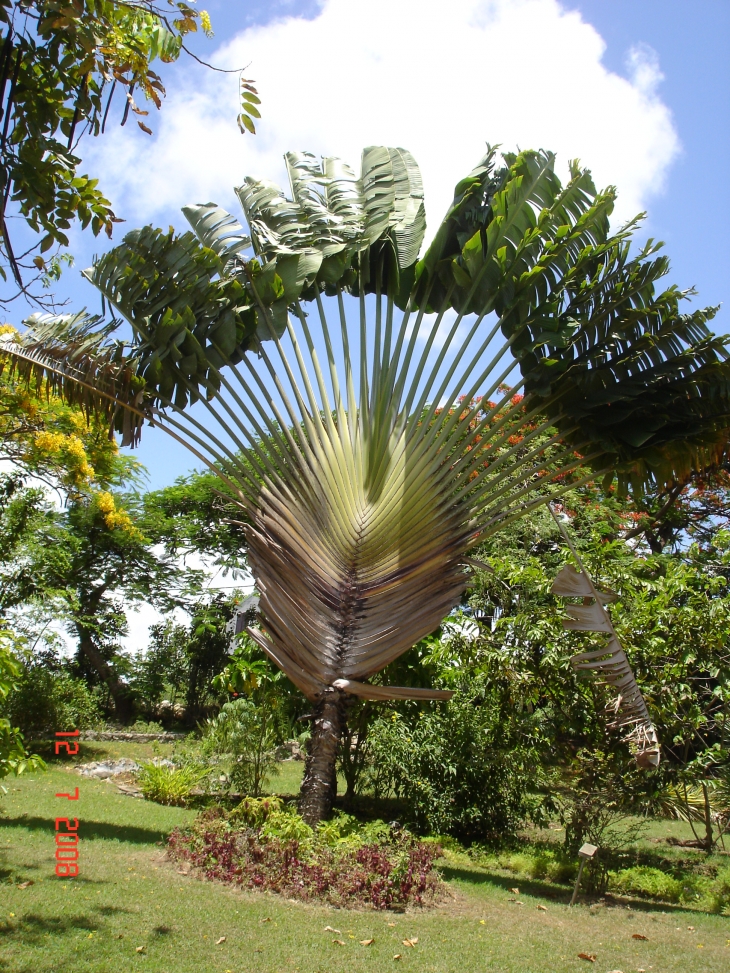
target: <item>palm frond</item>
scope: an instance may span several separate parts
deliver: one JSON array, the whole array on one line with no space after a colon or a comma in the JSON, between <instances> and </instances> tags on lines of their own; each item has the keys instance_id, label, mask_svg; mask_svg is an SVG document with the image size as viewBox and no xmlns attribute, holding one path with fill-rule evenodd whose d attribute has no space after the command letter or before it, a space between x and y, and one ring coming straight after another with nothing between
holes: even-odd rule
<instances>
[{"instance_id":1,"label":"palm frond","mask_svg":"<svg viewBox=\"0 0 730 973\"><path fill-rule=\"evenodd\" d=\"M249 557L261 594L261 625L250 634L310 698L330 690L360 695L404 692L396 687L371 687L367 680L436 626L459 599L465 583L464 556L480 539L591 476L616 474L634 486L664 481L725 454L730 426L730 368L725 343L707 330L714 309L680 314L681 291L657 287L668 265L652 243L633 255L630 246L634 223L612 234L609 221L615 192L597 192L588 171L574 164L563 186L548 151L498 155L494 148L456 188L453 203L425 253L418 259L425 230L422 178L406 150L374 146L364 151L359 175L339 159L288 153L289 197L272 183L248 178L239 189L254 256L241 223L211 202L184 210L195 232L177 235L145 226L95 263L87 275L133 330L133 343L123 349L100 319L31 321L21 346L1 347L24 368L69 388L74 381L101 389L88 407L145 415L188 444L234 487L249 516ZM584 660L620 690L624 706L641 706L613 641L601 656ZM593 606L574 606L573 623L610 625L598 599ZM359 299L359 328L352 328L345 302Z\"/></svg>"},{"instance_id":2,"label":"palm frond","mask_svg":"<svg viewBox=\"0 0 730 973\"><path fill-rule=\"evenodd\" d=\"M551 587L551 593L567 598L582 598L582 604L568 603L565 610L569 617L562 623L566 629L601 633L609 636L607 643L600 648L579 653L570 660L576 670L592 674L617 691L618 695L611 707L616 716L615 725L620 726L632 726L632 731L629 737L635 745L637 763L643 768L659 766L660 748L656 731L624 650L616 634L611 618L604 605L615 596L610 592L603 592L596 587L567 535L564 524L553 514L580 567L579 572L569 564L564 565Z\"/></svg>"},{"instance_id":3,"label":"palm frond","mask_svg":"<svg viewBox=\"0 0 730 973\"><path fill-rule=\"evenodd\" d=\"M123 342L111 339L121 322L114 320L103 326L101 317L81 313L60 316L36 314L27 319L28 330L13 340L10 335L0 336L0 371L7 362L11 370L40 391L44 383L47 391L60 395L70 404L80 406L85 412L103 415L122 437L122 445L135 445L139 440L143 423L152 417L150 402L144 391L144 382L137 377L138 361Z\"/></svg>"}]
</instances>

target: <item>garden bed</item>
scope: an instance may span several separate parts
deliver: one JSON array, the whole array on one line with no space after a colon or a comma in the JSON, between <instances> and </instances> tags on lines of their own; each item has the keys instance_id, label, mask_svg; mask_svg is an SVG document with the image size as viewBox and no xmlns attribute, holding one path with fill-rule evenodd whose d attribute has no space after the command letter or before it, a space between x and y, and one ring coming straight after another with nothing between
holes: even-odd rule
<instances>
[{"instance_id":1,"label":"garden bed","mask_svg":"<svg viewBox=\"0 0 730 973\"><path fill-rule=\"evenodd\" d=\"M231 812L218 807L203 811L191 826L173 831L168 841L168 855L175 861L187 863L205 878L253 890L277 893L291 899L323 902L340 907L370 907L376 909L398 909L435 904L443 894L443 884L434 866L442 851L436 842L420 841L404 829L379 822L362 825L342 814L312 830L293 809L277 798L246 799Z\"/></svg>"}]
</instances>

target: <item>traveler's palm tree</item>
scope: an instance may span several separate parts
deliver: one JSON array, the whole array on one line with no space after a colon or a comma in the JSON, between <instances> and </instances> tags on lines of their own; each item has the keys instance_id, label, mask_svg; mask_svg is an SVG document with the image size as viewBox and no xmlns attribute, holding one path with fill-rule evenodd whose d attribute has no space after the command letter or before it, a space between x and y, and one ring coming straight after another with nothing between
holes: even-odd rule
<instances>
[{"instance_id":1,"label":"traveler's palm tree","mask_svg":"<svg viewBox=\"0 0 730 973\"><path fill-rule=\"evenodd\" d=\"M714 309L680 314L681 291L654 287L669 267L652 243L630 254L633 224L612 233L609 223L615 192L596 192L589 173L573 164L563 186L546 151L497 156L493 149L456 188L453 204L422 257L425 220L420 176L413 158L403 149L365 149L360 177L340 160L288 153L291 200L271 183L247 179L238 191L250 232L213 203L183 209L194 232L178 236L148 227L131 233L87 273L118 318L33 316L23 337L0 346L28 376L42 377L88 408L105 411L127 444L137 442L144 421L168 431L213 468L243 509L250 565L260 594L260 625L249 634L313 703L312 740L302 788L302 811L311 822L328 813L335 794L335 759L349 697L442 699L450 694L375 685L371 678L439 624L459 600L468 579L470 549L511 521L589 477L606 476L639 490L711 464L724 452L730 423L729 372L725 343L706 329ZM130 342L113 337L123 319L132 327Z\"/></svg>"}]
</instances>

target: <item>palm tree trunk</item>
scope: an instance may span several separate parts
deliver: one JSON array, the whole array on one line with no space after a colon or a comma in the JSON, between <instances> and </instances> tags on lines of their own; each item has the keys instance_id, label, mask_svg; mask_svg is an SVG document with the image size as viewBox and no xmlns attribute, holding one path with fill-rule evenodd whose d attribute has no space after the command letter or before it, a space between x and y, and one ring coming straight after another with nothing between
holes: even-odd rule
<instances>
[{"instance_id":1,"label":"palm tree trunk","mask_svg":"<svg viewBox=\"0 0 730 973\"><path fill-rule=\"evenodd\" d=\"M339 745L347 714L347 698L345 693L335 689L328 689L316 704L312 724L312 730L301 788L299 806L301 815L307 823L313 826L330 815L337 792L336 762Z\"/></svg>"},{"instance_id":2,"label":"palm tree trunk","mask_svg":"<svg viewBox=\"0 0 730 973\"><path fill-rule=\"evenodd\" d=\"M712 815L708 786L703 783L702 788L704 803L705 842L705 849L708 854L712 852L714 843L713 838Z\"/></svg>"}]
</instances>

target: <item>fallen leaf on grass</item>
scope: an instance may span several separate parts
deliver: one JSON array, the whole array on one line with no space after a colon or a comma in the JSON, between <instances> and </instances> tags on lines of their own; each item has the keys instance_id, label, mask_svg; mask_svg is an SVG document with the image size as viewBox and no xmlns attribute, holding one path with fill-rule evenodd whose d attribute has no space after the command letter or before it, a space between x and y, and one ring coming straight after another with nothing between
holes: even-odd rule
<instances>
[{"instance_id":1,"label":"fallen leaf on grass","mask_svg":"<svg viewBox=\"0 0 730 973\"><path fill-rule=\"evenodd\" d=\"M260 923L265 923L270 922L272 921L270 917L266 917L262 919L261 918Z\"/></svg>"},{"instance_id":2,"label":"fallen leaf on grass","mask_svg":"<svg viewBox=\"0 0 730 973\"><path fill-rule=\"evenodd\" d=\"M418 942L418 937L411 937L413 938L403 940L403 945L413 948Z\"/></svg>"},{"instance_id":3,"label":"fallen leaf on grass","mask_svg":"<svg viewBox=\"0 0 730 973\"><path fill-rule=\"evenodd\" d=\"M387 923L388 927L395 927L396 923L394 922L389 922Z\"/></svg>"},{"instance_id":4,"label":"fallen leaf on grass","mask_svg":"<svg viewBox=\"0 0 730 973\"><path fill-rule=\"evenodd\" d=\"M215 945L219 945L225 942L227 937L223 936L216 941Z\"/></svg>"},{"instance_id":5,"label":"fallen leaf on grass","mask_svg":"<svg viewBox=\"0 0 730 973\"><path fill-rule=\"evenodd\" d=\"M360 941L360 945L367 946L371 945L374 941L373 937L372 939L367 939Z\"/></svg>"},{"instance_id":6,"label":"fallen leaf on grass","mask_svg":"<svg viewBox=\"0 0 730 973\"><path fill-rule=\"evenodd\" d=\"M546 906L542 905L538 905L537 908L538 910L543 911L548 911Z\"/></svg>"},{"instance_id":7,"label":"fallen leaf on grass","mask_svg":"<svg viewBox=\"0 0 730 973\"><path fill-rule=\"evenodd\" d=\"M687 928L688 931L695 931L695 927L690 925Z\"/></svg>"},{"instance_id":8,"label":"fallen leaf on grass","mask_svg":"<svg viewBox=\"0 0 730 973\"><path fill-rule=\"evenodd\" d=\"M578 954L578 958L588 961L592 962L596 962L597 954L591 954L582 952Z\"/></svg>"},{"instance_id":9,"label":"fallen leaf on grass","mask_svg":"<svg viewBox=\"0 0 730 973\"><path fill-rule=\"evenodd\" d=\"M145 952L146 948L147 947L143 945L136 948L136 952L138 953L142 953Z\"/></svg>"},{"instance_id":10,"label":"fallen leaf on grass","mask_svg":"<svg viewBox=\"0 0 730 973\"><path fill-rule=\"evenodd\" d=\"M324 931L331 932L340 935L341 931L334 928L328 925L324 929Z\"/></svg>"},{"instance_id":11,"label":"fallen leaf on grass","mask_svg":"<svg viewBox=\"0 0 730 973\"><path fill-rule=\"evenodd\" d=\"M31 880L23 882L17 885L17 888L22 889L28 888L28 887L33 885L35 883Z\"/></svg>"},{"instance_id":12,"label":"fallen leaf on grass","mask_svg":"<svg viewBox=\"0 0 730 973\"><path fill-rule=\"evenodd\" d=\"M333 939L332 942L333 944L337 944L342 946L346 945L344 941L340 939Z\"/></svg>"},{"instance_id":13,"label":"fallen leaf on grass","mask_svg":"<svg viewBox=\"0 0 730 973\"><path fill-rule=\"evenodd\" d=\"M632 935L632 939L644 941L648 941L648 937L642 934L641 934L636 933Z\"/></svg>"},{"instance_id":14,"label":"fallen leaf on grass","mask_svg":"<svg viewBox=\"0 0 730 973\"><path fill-rule=\"evenodd\" d=\"M520 894L518 888L510 888L509 891L515 895L519 895Z\"/></svg>"},{"instance_id":15,"label":"fallen leaf on grass","mask_svg":"<svg viewBox=\"0 0 730 973\"><path fill-rule=\"evenodd\" d=\"M395 954L393 957L394 960L399 960L402 958L402 954Z\"/></svg>"}]
</instances>

